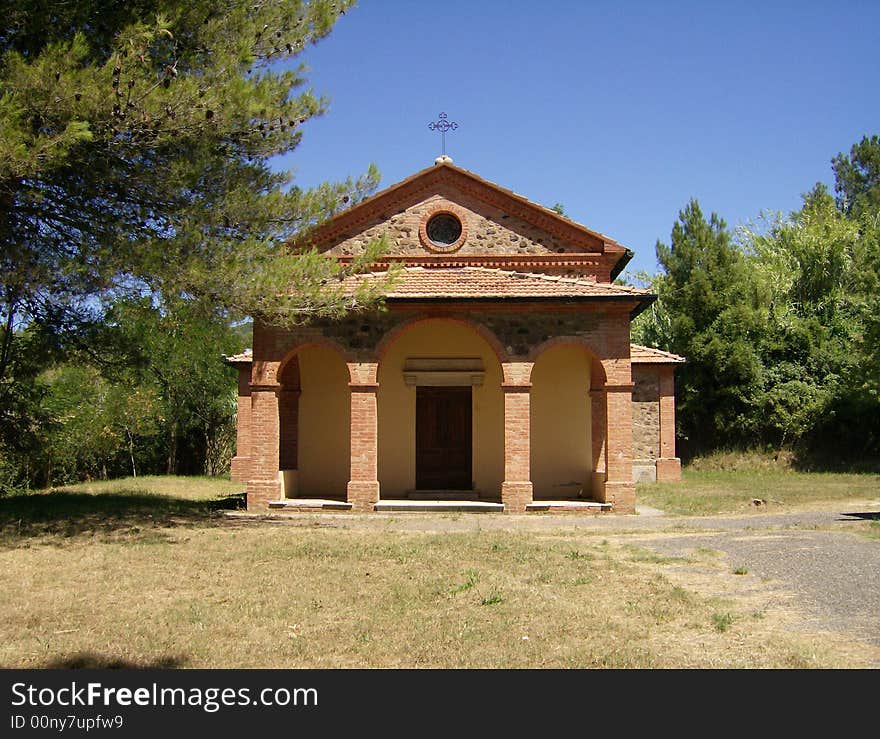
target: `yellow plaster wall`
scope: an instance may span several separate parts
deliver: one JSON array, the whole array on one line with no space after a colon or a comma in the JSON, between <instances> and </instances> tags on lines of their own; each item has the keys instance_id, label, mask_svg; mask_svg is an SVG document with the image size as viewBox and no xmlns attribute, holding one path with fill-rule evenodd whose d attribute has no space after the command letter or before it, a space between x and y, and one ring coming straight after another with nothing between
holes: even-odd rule
<instances>
[{"instance_id":1,"label":"yellow plaster wall","mask_svg":"<svg viewBox=\"0 0 880 739\"><path fill-rule=\"evenodd\" d=\"M579 347L563 345L551 348L539 357L532 371L531 408L531 475L534 499L562 499L576 497L581 487L590 495L591 455L590 384L590 362L587 354Z\"/></svg>"},{"instance_id":2,"label":"yellow plaster wall","mask_svg":"<svg viewBox=\"0 0 880 739\"><path fill-rule=\"evenodd\" d=\"M345 497L350 471L350 397L348 368L337 353L326 347L308 347L299 354L301 390L299 401L298 497Z\"/></svg>"},{"instance_id":3,"label":"yellow plaster wall","mask_svg":"<svg viewBox=\"0 0 880 739\"><path fill-rule=\"evenodd\" d=\"M443 319L435 319L417 325L401 336L390 348L380 363L378 379L378 471L381 498L398 498L415 487L415 387L406 386L403 379L404 362L408 358L434 358L439 357L482 358L485 370L484 384L472 389L473 415L473 476L475 488L485 496L495 497L499 495L504 472L503 453L503 399L501 389L501 368L493 351L482 338L467 326Z\"/></svg>"}]
</instances>

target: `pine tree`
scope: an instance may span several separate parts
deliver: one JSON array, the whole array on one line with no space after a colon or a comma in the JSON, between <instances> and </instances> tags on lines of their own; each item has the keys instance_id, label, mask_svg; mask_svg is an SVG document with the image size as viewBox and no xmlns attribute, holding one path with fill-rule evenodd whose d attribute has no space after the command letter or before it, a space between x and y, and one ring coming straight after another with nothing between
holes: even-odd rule
<instances>
[{"instance_id":1,"label":"pine tree","mask_svg":"<svg viewBox=\"0 0 880 739\"><path fill-rule=\"evenodd\" d=\"M22 327L49 332L60 344L77 339L83 326L100 317L103 298L145 293L167 308L179 300L199 301L210 310L255 316L280 324L296 323L317 315L332 315L371 302L377 289L348 296L339 287L339 265L316 254L287 246L321 220L364 197L378 182L373 168L359 178L306 190L291 186L290 175L272 172L269 159L292 150L299 143L304 122L326 111L327 101L305 88L304 69L294 63L304 48L326 36L352 0L65 0L17 0L0 8L0 315L0 396L11 392L8 375ZM358 271L375 258L382 245L376 245L346 271Z\"/></svg>"},{"instance_id":2,"label":"pine tree","mask_svg":"<svg viewBox=\"0 0 880 739\"><path fill-rule=\"evenodd\" d=\"M653 281L658 294L657 314L652 321L666 327L664 332L671 340L664 348L686 356L688 362L677 372L677 397L679 408L679 429L683 437L685 451L712 448L718 445L747 443L754 433L756 420L750 412L761 384L761 367L753 344L759 332L760 312L755 309L756 291L743 254L734 245L724 220L714 213L706 219L697 201L692 199L681 212L672 230L670 246L658 241L656 247L657 258L665 272Z\"/></svg>"},{"instance_id":3,"label":"pine tree","mask_svg":"<svg viewBox=\"0 0 880 739\"><path fill-rule=\"evenodd\" d=\"M832 161L832 167L834 172L838 206L845 213L856 218L866 212L876 213L880 208L880 136L874 135L870 137L864 136L860 142L852 146L849 155L839 153Z\"/></svg>"}]
</instances>

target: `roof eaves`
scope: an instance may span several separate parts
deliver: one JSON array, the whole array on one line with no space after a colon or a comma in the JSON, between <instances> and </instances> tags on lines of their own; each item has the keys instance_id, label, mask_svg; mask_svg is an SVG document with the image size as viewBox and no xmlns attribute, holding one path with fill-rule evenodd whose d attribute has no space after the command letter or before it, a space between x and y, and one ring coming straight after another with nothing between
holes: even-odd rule
<instances>
[{"instance_id":1,"label":"roof eaves","mask_svg":"<svg viewBox=\"0 0 880 739\"><path fill-rule=\"evenodd\" d=\"M634 253L631 249L624 247L625 251L624 252L615 264L610 273L610 280L615 280L634 256Z\"/></svg>"},{"instance_id":2,"label":"roof eaves","mask_svg":"<svg viewBox=\"0 0 880 739\"><path fill-rule=\"evenodd\" d=\"M644 301L651 302L657 297L652 295L626 294L598 295L454 295L402 295L396 296L392 294L385 298L386 302L402 303L407 302L450 302L484 303L501 302L510 303L557 302L561 303L574 302L582 303L587 302L623 302ZM640 312L644 310L644 306L633 310Z\"/></svg>"}]
</instances>

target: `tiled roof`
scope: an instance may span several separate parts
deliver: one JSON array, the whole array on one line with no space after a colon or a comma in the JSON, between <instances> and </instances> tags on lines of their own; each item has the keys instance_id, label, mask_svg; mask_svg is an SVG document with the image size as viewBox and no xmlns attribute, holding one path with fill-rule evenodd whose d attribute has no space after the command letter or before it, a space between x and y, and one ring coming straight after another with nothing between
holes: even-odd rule
<instances>
[{"instance_id":1,"label":"tiled roof","mask_svg":"<svg viewBox=\"0 0 880 739\"><path fill-rule=\"evenodd\" d=\"M684 357L657 349L643 346L635 344L631 344L631 361L636 364L663 364L682 363L686 361ZM252 362L252 349L247 349L243 352L237 355L223 356L226 362L233 365L238 364L247 364Z\"/></svg>"},{"instance_id":2,"label":"tiled roof","mask_svg":"<svg viewBox=\"0 0 880 739\"><path fill-rule=\"evenodd\" d=\"M682 363L687 362L685 358L679 355L653 348L635 344L631 344L631 362L638 364L667 364Z\"/></svg>"},{"instance_id":3,"label":"tiled roof","mask_svg":"<svg viewBox=\"0 0 880 739\"><path fill-rule=\"evenodd\" d=\"M647 301L653 298L649 291L632 287L599 282L583 278L571 278L539 273L526 273L479 267L466 267L446 269L435 269L420 267L404 267L396 280L384 295L389 300L484 299L582 299L586 298L607 299L632 299L638 301ZM347 278L348 284L352 289L363 280L383 279L385 272L374 272Z\"/></svg>"},{"instance_id":4,"label":"tiled roof","mask_svg":"<svg viewBox=\"0 0 880 739\"><path fill-rule=\"evenodd\" d=\"M225 361L230 365L243 364L247 364L251 363L253 358L251 349L247 349L243 352L235 355L223 355Z\"/></svg>"}]
</instances>

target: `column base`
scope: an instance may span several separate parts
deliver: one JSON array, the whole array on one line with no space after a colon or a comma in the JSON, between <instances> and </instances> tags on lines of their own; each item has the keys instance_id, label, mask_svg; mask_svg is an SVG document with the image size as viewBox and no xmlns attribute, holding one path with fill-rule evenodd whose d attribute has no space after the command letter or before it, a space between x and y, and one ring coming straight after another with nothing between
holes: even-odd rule
<instances>
[{"instance_id":1,"label":"column base","mask_svg":"<svg viewBox=\"0 0 880 739\"><path fill-rule=\"evenodd\" d=\"M612 503L612 512L619 513L634 513L636 497L635 492L635 484L631 482L606 482L604 485L604 500L600 502Z\"/></svg>"},{"instance_id":2,"label":"column base","mask_svg":"<svg viewBox=\"0 0 880 739\"><path fill-rule=\"evenodd\" d=\"M505 513L525 513L527 505L533 502L533 486L530 481L518 482L510 482L504 481L502 485L501 495Z\"/></svg>"},{"instance_id":3,"label":"column base","mask_svg":"<svg viewBox=\"0 0 880 739\"><path fill-rule=\"evenodd\" d=\"M681 462L679 458L656 458L656 482L677 482L681 481Z\"/></svg>"},{"instance_id":4,"label":"column base","mask_svg":"<svg viewBox=\"0 0 880 739\"><path fill-rule=\"evenodd\" d=\"M281 483L277 480L252 480L248 481L246 498L247 498L247 511L254 511L267 510L269 506L269 502L279 500L281 496Z\"/></svg>"},{"instance_id":5,"label":"column base","mask_svg":"<svg viewBox=\"0 0 880 739\"><path fill-rule=\"evenodd\" d=\"M375 503L379 501L380 489L380 485L378 481L349 481L347 488L347 501L352 504L352 511L359 512L373 512Z\"/></svg>"}]
</instances>

